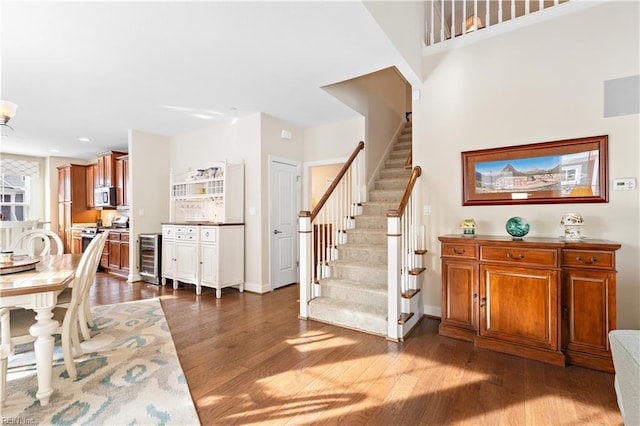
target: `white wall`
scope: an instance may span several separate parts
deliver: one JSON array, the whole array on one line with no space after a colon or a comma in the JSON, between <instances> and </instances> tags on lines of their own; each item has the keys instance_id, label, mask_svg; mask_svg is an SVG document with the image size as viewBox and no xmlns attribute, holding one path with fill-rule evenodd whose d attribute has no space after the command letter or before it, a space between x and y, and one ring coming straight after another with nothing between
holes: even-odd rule
<instances>
[{"instance_id":1,"label":"white wall","mask_svg":"<svg viewBox=\"0 0 640 426\"><path fill-rule=\"evenodd\" d=\"M639 115L631 115L603 119L603 81L639 74L639 2L609 2L585 10L480 41L471 45L424 58L425 81L420 87L422 99L413 103L414 161L423 168L421 195L425 203L431 205L431 216L424 218L427 225L429 257L429 271L424 297L427 313L440 314L440 252L437 236L458 232L461 219L474 217L481 234L506 235L504 224L509 217L518 215L526 218L531 224L530 236L561 236L559 221L563 212L578 211L586 218L585 233L588 237L618 241L623 247L617 252L618 328L640 328L639 253L640 234L639 191L610 191L609 203L462 207L460 151L525 144L605 134L609 135L609 182L618 177L639 177Z\"/></svg>"},{"instance_id":2,"label":"white wall","mask_svg":"<svg viewBox=\"0 0 640 426\"><path fill-rule=\"evenodd\" d=\"M261 226L262 230L262 281L266 286L263 291L271 290L270 277L270 242L272 237L270 232L269 179L269 166L270 156L273 156L302 163L304 150L303 133L302 129L298 127L266 114L261 114L261 180L260 185L262 196L261 204L262 212ZM281 138L282 130L290 131L292 139L285 139Z\"/></svg>"},{"instance_id":3,"label":"white wall","mask_svg":"<svg viewBox=\"0 0 640 426\"><path fill-rule=\"evenodd\" d=\"M257 113L252 115L240 118L232 123L227 122L213 125L188 133L171 138L170 149L170 167L177 173L193 170L204 164L214 161L227 161L233 163L244 163L245 181L245 245L246 249L245 262L245 287L248 291L261 292L268 284L263 282L262 265L263 261L262 242L262 199L260 143L261 139L260 130L261 114Z\"/></svg>"},{"instance_id":4,"label":"white wall","mask_svg":"<svg viewBox=\"0 0 640 426\"><path fill-rule=\"evenodd\" d=\"M420 58L424 35L425 1L379 1L362 1L365 6L390 39L395 47L401 54L405 62L394 64L402 73L408 81L414 84L419 84L423 77L422 64Z\"/></svg>"},{"instance_id":5,"label":"white wall","mask_svg":"<svg viewBox=\"0 0 640 426\"><path fill-rule=\"evenodd\" d=\"M348 157L353 151L358 143L365 140L365 117L358 117L358 118L341 122L332 123L316 127L306 128L303 131L304 147L304 162L311 162L328 159Z\"/></svg>"},{"instance_id":6,"label":"white wall","mask_svg":"<svg viewBox=\"0 0 640 426\"><path fill-rule=\"evenodd\" d=\"M140 233L156 233L161 232L161 224L169 220L169 205L170 138L134 130L129 130L128 143L129 160L130 208L129 212L130 222L130 270L128 280L133 281L140 279L139 272L139 256L138 237Z\"/></svg>"},{"instance_id":7,"label":"white wall","mask_svg":"<svg viewBox=\"0 0 640 426\"><path fill-rule=\"evenodd\" d=\"M343 82L324 87L328 92L365 117L365 148L366 180L370 181L374 175L380 160L394 138L399 125L404 120L406 105L406 82L395 68L387 68L382 70ZM356 144L354 143L352 151Z\"/></svg>"}]
</instances>

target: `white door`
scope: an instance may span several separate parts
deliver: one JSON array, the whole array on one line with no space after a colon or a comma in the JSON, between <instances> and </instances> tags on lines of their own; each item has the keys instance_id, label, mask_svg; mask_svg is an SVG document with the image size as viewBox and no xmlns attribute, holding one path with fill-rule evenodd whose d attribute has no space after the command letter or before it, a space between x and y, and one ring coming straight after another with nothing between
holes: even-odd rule
<instances>
[{"instance_id":1,"label":"white door","mask_svg":"<svg viewBox=\"0 0 640 426\"><path fill-rule=\"evenodd\" d=\"M275 289L298 281L297 249L298 245L297 220L298 199L297 176L298 165L281 160L270 159L270 254L271 288Z\"/></svg>"}]
</instances>

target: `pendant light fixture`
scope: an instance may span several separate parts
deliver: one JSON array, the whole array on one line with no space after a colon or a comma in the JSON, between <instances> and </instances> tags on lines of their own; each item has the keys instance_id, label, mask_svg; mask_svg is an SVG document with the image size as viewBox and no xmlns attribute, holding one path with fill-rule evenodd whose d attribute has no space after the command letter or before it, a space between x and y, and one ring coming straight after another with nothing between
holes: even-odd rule
<instances>
[{"instance_id":1,"label":"pendant light fixture","mask_svg":"<svg viewBox=\"0 0 640 426\"><path fill-rule=\"evenodd\" d=\"M7 127L13 130L13 128L7 124L15 115L18 105L14 103L4 100L0 100L0 125Z\"/></svg>"}]
</instances>

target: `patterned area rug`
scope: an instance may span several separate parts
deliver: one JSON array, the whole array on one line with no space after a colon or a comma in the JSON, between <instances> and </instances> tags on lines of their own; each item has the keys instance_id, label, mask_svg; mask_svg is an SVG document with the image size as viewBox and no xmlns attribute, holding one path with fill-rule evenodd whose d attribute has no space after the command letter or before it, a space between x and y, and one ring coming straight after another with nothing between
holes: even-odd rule
<instances>
[{"instance_id":1,"label":"patterned area rug","mask_svg":"<svg viewBox=\"0 0 640 426\"><path fill-rule=\"evenodd\" d=\"M64 364L61 346L57 341L54 353L53 382L54 390L49 405L42 407L35 397L37 385L32 344L17 348L16 355L9 358L8 390L7 406L1 409L0 418L5 425L7 419L14 424L51 424L58 425L81 424L140 425L157 424L189 425L200 424L159 300L147 300L94 307L92 310L95 322L91 339L81 343L85 356L75 359L78 375L74 381L69 378Z\"/></svg>"}]
</instances>

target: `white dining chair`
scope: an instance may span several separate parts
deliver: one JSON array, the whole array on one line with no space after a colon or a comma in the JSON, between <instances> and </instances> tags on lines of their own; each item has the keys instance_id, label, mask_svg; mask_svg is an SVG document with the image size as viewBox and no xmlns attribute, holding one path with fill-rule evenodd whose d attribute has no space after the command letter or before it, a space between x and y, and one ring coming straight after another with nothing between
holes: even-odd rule
<instances>
[{"instance_id":1,"label":"white dining chair","mask_svg":"<svg viewBox=\"0 0 640 426\"><path fill-rule=\"evenodd\" d=\"M94 278L98 262L108 235L101 235L93 239L83 254L75 274L72 286L72 294L70 304L65 308L57 306L53 311L53 318L62 324L55 334L61 334L64 361L69 377L73 379L77 376L72 349L75 349L76 357L82 356L83 354L78 333L79 313L84 306L83 302L88 299L88 290ZM0 407L4 406L6 401L7 373L8 357L12 352L16 345L30 342L36 339L28 333L30 326L34 324L35 313L31 310L25 309L10 310L5 308L0 311Z\"/></svg>"},{"instance_id":2,"label":"white dining chair","mask_svg":"<svg viewBox=\"0 0 640 426\"><path fill-rule=\"evenodd\" d=\"M23 254L29 255L31 257L39 257L51 254L62 254L64 250L62 240L57 234L52 231L44 229L32 229L23 232L15 239L10 248L16 255ZM52 242L55 246L55 251L52 253Z\"/></svg>"}]
</instances>

